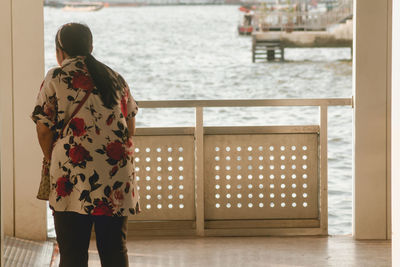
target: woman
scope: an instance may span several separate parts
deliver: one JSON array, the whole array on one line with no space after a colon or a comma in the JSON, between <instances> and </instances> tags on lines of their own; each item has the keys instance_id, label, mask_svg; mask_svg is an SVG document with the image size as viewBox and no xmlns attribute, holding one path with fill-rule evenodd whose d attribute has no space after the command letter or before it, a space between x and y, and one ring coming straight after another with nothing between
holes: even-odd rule
<instances>
[{"instance_id":1,"label":"woman","mask_svg":"<svg viewBox=\"0 0 400 267\"><path fill-rule=\"evenodd\" d=\"M134 169L132 137L135 131L135 116L139 108L130 93L129 87L120 75L91 56L92 48L92 35L90 29L85 25L70 22L59 29L56 36L56 54L59 67L49 70L43 82L31 117L37 126L38 137L44 156L44 160L50 162L50 180L51 186L49 203L54 215L55 228L60 252L60 266L76 267L88 265L88 249L92 225L95 229L97 246L102 266L128 266L126 243L127 225L127 216L136 214L140 212ZM75 116L72 116L80 102L84 103Z\"/></svg>"}]
</instances>

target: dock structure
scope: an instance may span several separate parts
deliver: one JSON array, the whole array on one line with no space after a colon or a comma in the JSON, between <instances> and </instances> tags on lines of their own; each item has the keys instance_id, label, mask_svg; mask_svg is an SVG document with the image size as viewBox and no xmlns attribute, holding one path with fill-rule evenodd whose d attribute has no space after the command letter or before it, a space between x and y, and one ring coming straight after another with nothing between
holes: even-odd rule
<instances>
[{"instance_id":1,"label":"dock structure","mask_svg":"<svg viewBox=\"0 0 400 267\"><path fill-rule=\"evenodd\" d=\"M255 62L258 60L277 61L284 61L284 48L332 48L347 47L352 49L352 20L348 20L345 24L341 24L332 30L330 31L312 31L280 32L256 32L252 34L252 61Z\"/></svg>"},{"instance_id":2,"label":"dock structure","mask_svg":"<svg viewBox=\"0 0 400 267\"><path fill-rule=\"evenodd\" d=\"M254 24L258 25L252 35L252 61L262 60L273 61L285 61L285 48L327 48L348 47L352 49L353 27L352 19L353 17L353 4L351 0L338 0L334 7L326 11L310 11L306 5L300 3L293 6L279 7L272 7L263 6L258 9L254 16Z\"/></svg>"},{"instance_id":3,"label":"dock structure","mask_svg":"<svg viewBox=\"0 0 400 267\"><path fill-rule=\"evenodd\" d=\"M346 23L347 20L352 20L353 16L353 0L338 0L335 6L327 10L315 10L317 9L309 10L308 6L304 4L300 4L302 1L291 6L273 6L269 7L263 6L259 7L255 12L255 23L259 23L260 29L270 31L286 31L290 32L297 31L327 31L332 25L336 25Z\"/></svg>"}]
</instances>

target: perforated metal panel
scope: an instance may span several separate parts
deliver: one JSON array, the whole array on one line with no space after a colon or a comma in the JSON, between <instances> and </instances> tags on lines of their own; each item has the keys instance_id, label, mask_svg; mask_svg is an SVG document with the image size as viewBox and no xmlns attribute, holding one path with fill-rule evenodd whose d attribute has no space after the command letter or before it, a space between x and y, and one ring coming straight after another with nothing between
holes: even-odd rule
<instances>
[{"instance_id":1,"label":"perforated metal panel","mask_svg":"<svg viewBox=\"0 0 400 267\"><path fill-rule=\"evenodd\" d=\"M135 220L194 220L195 216L194 197L194 137L186 135L178 136L134 136L135 147L136 177L138 184L139 199L142 212L132 217Z\"/></svg>"},{"instance_id":2,"label":"perforated metal panel","mask_svg":"<svg viewBox=\"0 0 400 267\"><path fill-rule=\"evenodd\" d=\"M319 190L318 181L318 133L304 134L289 134L215 135L206 135L204 140L205 150L205 220L232 219L284 219L307 218L318 218L318 194Z\"/></svg>"}]
</instances>

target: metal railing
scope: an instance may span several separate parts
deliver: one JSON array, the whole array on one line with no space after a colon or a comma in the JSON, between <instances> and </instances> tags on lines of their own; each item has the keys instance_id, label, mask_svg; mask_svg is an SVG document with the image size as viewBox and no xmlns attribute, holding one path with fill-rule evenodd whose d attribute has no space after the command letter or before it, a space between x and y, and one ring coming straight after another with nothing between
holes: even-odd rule
<instances>
[{"instance_id":1,"label":"metal railing","mask_svg":"<svg viewBox=\"0 0 400 267\"><path fill-rule=\"evenodd\" d=\"M328 227L327 218L327 144L328 106L352 106L352 98L335 98L333 99L271 99L249 100L189 100L167 101L139 101L140 108L192 108L196 109L195 127L138 128L135 138L135 153L136 169L142 213L130 217L130 231L137 235L322 235L326 235ZM203 109L211 107L298 107L309 106L319 107L319 125L232 127L203 127Z\"/></svg>"}]
</instances>

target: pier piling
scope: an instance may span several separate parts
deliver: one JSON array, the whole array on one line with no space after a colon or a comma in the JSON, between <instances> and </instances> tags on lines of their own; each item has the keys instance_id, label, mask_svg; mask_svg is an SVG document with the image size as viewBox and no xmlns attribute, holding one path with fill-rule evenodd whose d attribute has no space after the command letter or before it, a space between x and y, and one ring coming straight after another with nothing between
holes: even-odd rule
<instances>
[{"instance_id":1,"label":"pier piling","mask_svg":"<svg viewBox=\"0 0 400 267\"><path fill-rule=\"evenodd\" d=\"M320 31L318 32L293 32L289 33L285 32L257 32L252 34L252 61L255 62L258 60L275 61L284 61L284 48L339 48L346 47L352 49L352 32L350 31L346 32L346 34L342 34L339 32L334 32ZM349 22L347 26L352 26Z\"/></svg>"},{"instance_id":2,"label":"pier piling","mask_svg":"<svg viewBox=\"0 0 400 267\"><path fill-rule=\"evenodd\" d=\"M264 40L258 41L254 38L253 37L252 54L252 61L254 62L258 59L262 60L273 61L279 60L280 61L284 61L284 48L281 44L280 40Z\"/></svg>"}]
</instances>

